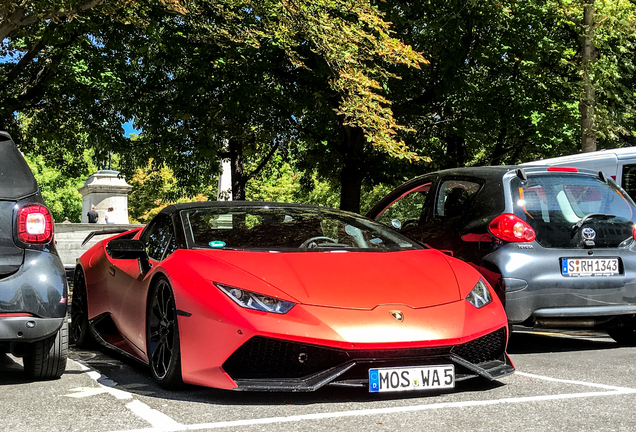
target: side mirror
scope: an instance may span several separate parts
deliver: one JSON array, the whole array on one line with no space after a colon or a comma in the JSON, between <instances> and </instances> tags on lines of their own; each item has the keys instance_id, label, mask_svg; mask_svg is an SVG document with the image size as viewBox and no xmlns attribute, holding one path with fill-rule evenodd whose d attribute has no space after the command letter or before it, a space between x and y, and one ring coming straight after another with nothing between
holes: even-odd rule
<instances>
[{"instance_id":1,"label":"side mirror","mask_svg":"<svg viewBox=\"0 0 636 432\"><path fill-rule=\"evenodd\" d=\"M110 257L114 259L134 259L138 260L139 264L140 273L143 274L147 273L151 267L145 247L144 243L140 240L126 239L114 239L107 243L106 250Z\"/></svg>"}]
</instances>

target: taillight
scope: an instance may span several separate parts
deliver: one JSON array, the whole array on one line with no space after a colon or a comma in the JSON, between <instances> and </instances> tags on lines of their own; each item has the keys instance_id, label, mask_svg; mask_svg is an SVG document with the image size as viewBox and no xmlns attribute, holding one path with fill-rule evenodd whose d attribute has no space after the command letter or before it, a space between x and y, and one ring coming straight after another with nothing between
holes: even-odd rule
<instances>
[{"instance_id":1,"label":"taillight","mask_svg":"<svg viewBox=\"0 0 636 432\"><path fill-rule=\"evenodd\" d=\"M494 219L489 225L490 232L496 237L502 240L510 242L531 242L535 240L536 235L532 227L519 217L513 214L502 214Z\"/></svg>"},{"instance_id":2,"label":"taillight","mask_svg":"<svg viewBox=\"0 0 636 432\"><path fill-rule=\"evenodd\" d=\"M634 239L636 240L636 224L635 225L634 223L633 230L632 234Z\"/></svg>"},{"instance_id":3,"label":"taillight","mask_svg":"<svg viewBox=\"0 0 636 432\"><path fill-rule=\"evenodd\" d=\"M29 244L42 244L50 242L53 236L53 224L52 217L49 211L45 206L37 204L30 204L22 207L18 210L17 217L17 232L18 238L21 242Z\"/></svg>"}]
</instances>

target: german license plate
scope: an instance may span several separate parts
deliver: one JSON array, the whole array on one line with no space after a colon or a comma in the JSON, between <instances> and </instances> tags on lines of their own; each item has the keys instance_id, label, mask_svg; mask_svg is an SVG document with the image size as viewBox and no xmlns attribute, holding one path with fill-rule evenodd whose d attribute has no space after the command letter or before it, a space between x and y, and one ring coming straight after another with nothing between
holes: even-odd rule
<instances>
[{"instance_id":1,"label":"german license plate","mask_svg":"<svg viewBox=\"0 0 636 432\"><path fill-rule=\"evenodd\" d=\"M562 275L567 276L591 276L612 275L616 275L620 274L619 267L619 262L618 258L562 258L562 266L561 264Z\"/></svg>"},{"instance_id":2,"label":"german license plate","mask_svg":"<svg viewBox=\"0 0 636 432\"><path fill-rule=\"evenodd\" d=\"M369 370L369 392L409 391L433 389L455 388L455 372L454 365L449 365L441 365L421 367L397 368L381 368Z\"/></svg>"}]
</instances>

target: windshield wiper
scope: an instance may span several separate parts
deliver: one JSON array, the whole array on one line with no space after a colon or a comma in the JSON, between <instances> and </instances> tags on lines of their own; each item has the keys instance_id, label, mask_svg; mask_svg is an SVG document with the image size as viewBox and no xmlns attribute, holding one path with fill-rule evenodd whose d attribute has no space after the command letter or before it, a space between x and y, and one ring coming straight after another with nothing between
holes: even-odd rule
<instances>
[{"instance_id":1,"label":"windshield wiper","mask_svg":"<svg viewBox=\"0 0 636 432\"><path fill-rule=\"evenodd\" d=\"M594 218L610 219L616 217L616 215L601 213L590 213L585 216L579 221L572 226L571 233L571 238L573 238L587 220Z\"/></svg>"}]
</instances>

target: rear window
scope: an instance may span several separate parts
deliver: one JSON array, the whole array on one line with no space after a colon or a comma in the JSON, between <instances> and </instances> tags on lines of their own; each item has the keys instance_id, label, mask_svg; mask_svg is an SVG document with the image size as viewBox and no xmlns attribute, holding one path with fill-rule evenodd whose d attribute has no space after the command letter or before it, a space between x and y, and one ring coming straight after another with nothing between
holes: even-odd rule
<instances>
[{"instance_id":1,"label":"rear window","mask_svg":"<svg viewBox=\"0 0 636 432\"><path fill-rule=\"evenodd\" d=\"M583 226L593 228L597 234L595 246L615 247L632 237L632 227L636 217L634 205L628 195L612 184L605 183L596 177L577 175L554 175L548 174L530 176L525 184L516 178L512 181L515 214L528 222L536 232L538 243L546 247L584 247L580 232Z\"/></svg>"},{"instance_id":2,"label":"rear window","mask_svg":"<svg viewBox=\"0 0 636 432\"><path fill-rule=\"evenodd\" d=\"M7 139L5 135L0 135L0 199L9 200L15 200L26 197L35 193L38 189L36 181L31 171L23 157L12 141Z\"/></svg>"}]
</instances>

